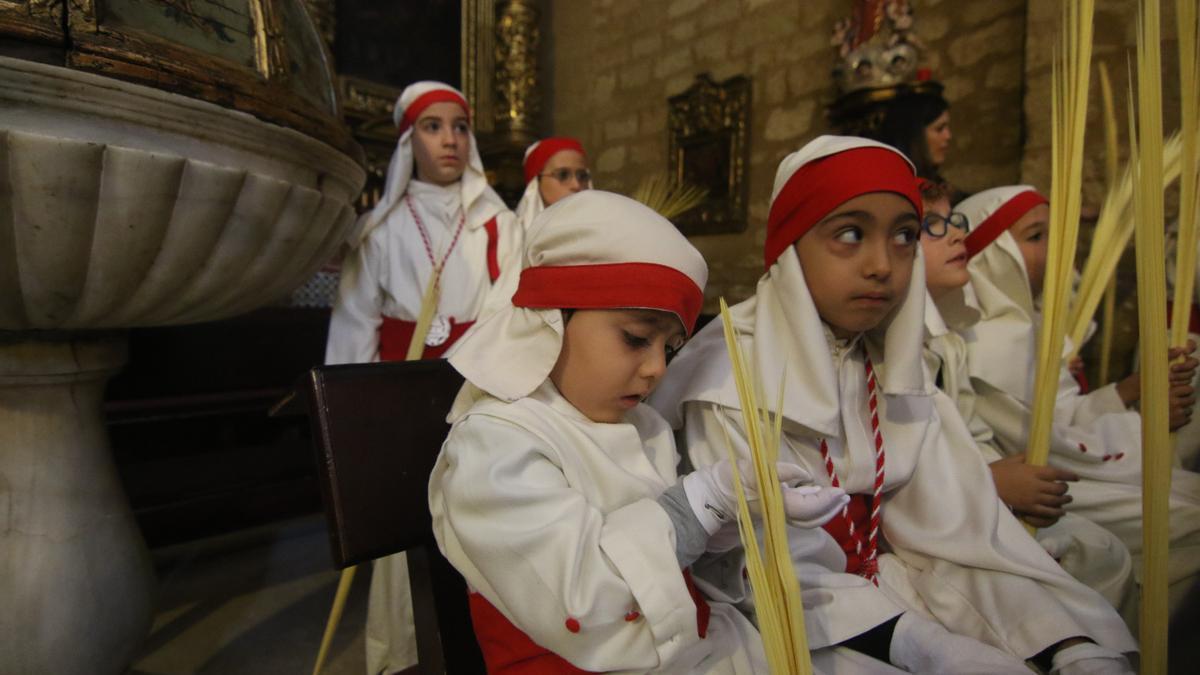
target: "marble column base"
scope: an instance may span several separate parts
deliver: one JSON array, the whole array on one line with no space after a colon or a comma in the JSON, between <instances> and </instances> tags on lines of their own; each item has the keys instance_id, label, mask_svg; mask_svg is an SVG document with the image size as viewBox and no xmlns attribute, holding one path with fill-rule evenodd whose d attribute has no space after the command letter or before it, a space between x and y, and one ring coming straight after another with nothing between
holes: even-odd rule
<instances>
[{"instance_id":1,"label":"marble column base","mask_svg":"<svg viewBox=\"0 0 1200 675\"><path fill-rule=\"evenodd\" d=\"M125 337L28 339L20 334L0 333L0 604L0 671L9 674L114 674L123 672L150 626L154 580L152 566L113 463L101 409L105 382L126 362Z\"/></svg>"}]
</instances>

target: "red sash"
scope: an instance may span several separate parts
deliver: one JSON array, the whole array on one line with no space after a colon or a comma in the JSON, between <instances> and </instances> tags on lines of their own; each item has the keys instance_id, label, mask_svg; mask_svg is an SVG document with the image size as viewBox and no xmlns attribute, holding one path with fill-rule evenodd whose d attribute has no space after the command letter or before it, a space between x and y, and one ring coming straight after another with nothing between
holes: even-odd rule
<instances>
[{"instance_id":1,"label":"red sash","mask_svg":"<svg viewBox=\"0 0 1200 675\"><path fill-rule=\"evenodd\" d=\"M407 321L384 316L379 331L379 361L400 361L405 360L415 327L415 322ZM441 358L446 351L473 325L474 321L458 323L452 316L449 320L451 325L449 336L444 343L436 347L426 346L420 358L424 360ZM498 230L495 216L483 225L488 236L487 251L487 264L490 283L495 283L500 273L497 254L498 246Z\"/></svg>"},{"instance_id":2,"label":"red sash","mask_svg":"<svg viewBox=\"0 0 1200 675\"><path fill-rule=\"evenodd\" d=\"M857 552L857 542L861 540L865 544L870 525L870 511L869 506L871 495L863 494L852 495L848 505L848 515L854 523L855 535L851 537L846 519L835 517L822 527L833 537L845 554L846 558L846 573L859 574L863 562L862 558Z\"/></svg>"},{"instance_id":3,"label":"red sash","mask_svg":"<svg viewBox=\"0 0 1200 675\"><path fill-rule=\"evenodd\" d=\"M379 329L379 353L380 361L404 361L416 326L415 322L407 321L384 316ZM473 325L474 321L458 323L451 317L449 337L441 345L424 347L421 357L424 360L441 358L446 351Z\"/></svg>"},{"instance_id":4,"label":"red sash","mask_svg":"<svg viewBox=\"0 0 1200 675\"><path fill-rule=\"evenodd\" d=\"M561 657L535 643L479 593L469 593L469 603L473 626L489 675L585 675L589 672L577 668ZM684 579L697 610L698 634L701 638L705 637L711 610L693 582L689 570L683 570ZM581 629L577 620L568 618L563 630L578 633ZM638 614L632 613L624 618L629 621L637 620Z\"/></svg>"}]
</instances>

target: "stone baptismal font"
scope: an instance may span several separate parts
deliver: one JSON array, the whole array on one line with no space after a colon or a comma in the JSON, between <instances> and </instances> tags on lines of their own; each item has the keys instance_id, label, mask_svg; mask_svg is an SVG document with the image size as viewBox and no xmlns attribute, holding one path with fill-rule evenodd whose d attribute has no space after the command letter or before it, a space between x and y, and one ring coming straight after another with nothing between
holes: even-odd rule
<instances>
[{"instance_id":1,"label":"stone baptismal font","mask_svg":"<svg viewBox=\"0 0 1200 675\"><path fill-rule=\"evenodd\" d=\"M153 571L112 461L101 411L104 384L126 361L126 328L212 321L243 313L286 296L334 253L354 225L354 202L365 179L361 151L341 124L328 54L299 0L17 0L0 4L0 599L0 669L7 673L122 673L150 625Z\"/></svg>"}]
</instances>

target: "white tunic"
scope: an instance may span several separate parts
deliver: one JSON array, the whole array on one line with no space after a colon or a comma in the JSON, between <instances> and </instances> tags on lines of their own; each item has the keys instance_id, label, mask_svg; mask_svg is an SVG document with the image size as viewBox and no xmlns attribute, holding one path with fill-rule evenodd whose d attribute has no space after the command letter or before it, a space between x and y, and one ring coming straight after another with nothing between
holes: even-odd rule
<instances>
[{"instance_id":1,"label":"white tunic","mask_svg":"<svg viewBox=\"0 0 1200 675\"><path fill-rule=\"evenodd\" d=\"M1136 604L1132 561L1128 549L1114 534L1074 513L1067 513L1050 527L1037 530L1035 537L1067 572L1101 594L1127 617L1131 617ZM1002 459L1005 455L995 445L992 430L976 411L976 395L971 384L967 362L967 350L962 338L947 325L932 298L926 298L926 364L938 380L939 387L953 401L958 412L973 436L977 450L988 464ZM949 410L941 412L943 418L954 413Z\"/></svg>"},{"instance_id":2,"label":"white tunic","mask_svg":"<svg viewBox=\"0 0 1200 675\"><path fill-rule=\"evenodd\" d=\"M923 270L918 258L909 295L891 320L892 328L868 341L880 385L879 414L886 455L881 531L880 586L845 571L846 557L835 539L823 529L789 532L794 561L803 591L810 647L838 644L908 610L933 618L952 631L984 642L1025 660L1064 639L1081 635L1117 652L1133 652L1137 646L1120 617L1104 598L1063 571L1000 502L989 471L978 453L960 451L975 444L959 415L941 415L955 406L944 394L923 387ZM779 376L786 377L781 460L800 464L821 482L829 482L818 445L824 439L842 485L850 494L872 493L875 469L862 345L831 343L824 335L795 253L788 251L763 278L754 297L733 308L735 324L766 391L776 391ZM707 464L727 455L723 427L728 429L739 454L748 454L720 322L715 322L695 337L674 363L651 402L675 425L683 423L687 452L694 463ZM730 587L729 596L744 595L744 589ZM885 345L893 360L883 358ZM737 584L726 575L727 587Z\"/></svg>"},{"instance_id":3,"label":"white tunic","mask_svg":"<svg viewBox=\"0 0 1200 675\"><path fill-rule=\"evenodd\" d=\"M437 314L460 323L472 321L493 308L509 302L518 282L523 235L510 210L497 212L497 260L501 274L493 285L488 272L488 234L483 222L465 223L447 259L446 255L463 216L459 186L446 188L414 180L408 184L407 199L400 199L380 226L370 231L360 246L348 253L343 261L338 301L332 313L325 363L358 363L378 360L379 339L378 330L384 316L414 322L420 313L422 296L435 266L430 257L439 264L446 259L441 278L441 291ZM408 204L420 220L429 239L428 250Z\"/></svg>"},{"instance_id":4,"label":"white tunic","mask_svg":"<svg viewBox=\"0 0 1200 675\"><path fill-rule=\"evenodd\" d=\"M977 394L976 411L993 430L997 447L1007 455L1025 452L1030 424L1036 338L1040 316L1034 307L1024 261L1011 235L1007 231L975 257L968 266L983 318L975 324L958 330L967 348L972 387ZM1117 535L1133 555L1135 578L1140 579L1142 562L1142 456L1140 415L1102 397L1084 398L1064 365L1060 370L1055 416L1050 443L1049 463L1075 472L1083 478L1069 489L1074 500L1066 508L1102 526ZM1170 559L1168 568L1170 584L1169 595L1172 612L1177 610L1200 576L1200 474L1178 468L1172 470L1172 485L1169 500Z\"/></svg>"},{"instance_id":5,"label":"white tunic","mask_svg":"<svg viewBox=\"0 0 1200 675\"><path fill-rule=\"evenodd\" d=\"M670 427L648 406L639 406L620 424L594 424L566 402L548 380L530 396L509 404L485 395L452 428L430 479L430 504L435 535L444 554L476 590L536 643L588 671L766 673L757 632L733 607L714 602L707 638L698 638L696 610L675 557L673 524L654 499L675 481L677 457ZM568 619L576 619L580 629L576 634L563 627ZM641 617L630 622L625 617L636 610Z\"/></svg>"},{"instance_id":6,"label":"white tunic","mask_svg":"<svg viewBox=\"0 0 1200 675\"><path fill-rule=\"evenodd\" d=\"M676 481L677 456L672 430L654 410L643 404L626 415L626 424L599 424L586 419L547 381L531 395L510 404L484 394L452 428L430 479L430 505L436 538L444 555L479 593L535 642L584 670L629 673L768 674L759 633L733 605L712 598L706 638L698 638L695 605L686 588L675 557L675 529L655 498ZM830 675L877 675L901 671L856 652L840 648L813 651L814 672ZM579 622L578 634L563 628L570 617ZM635 621L625 620L632 610L640 615Z\"/></svg>"}]
</instances>

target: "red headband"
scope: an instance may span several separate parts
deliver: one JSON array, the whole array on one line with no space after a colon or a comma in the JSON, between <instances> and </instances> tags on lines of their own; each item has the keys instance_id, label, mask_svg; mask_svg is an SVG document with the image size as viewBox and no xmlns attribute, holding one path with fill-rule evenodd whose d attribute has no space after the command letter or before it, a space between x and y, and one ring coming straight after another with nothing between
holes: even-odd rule
<instances>
[{"instance_id":1,"label":"red headband","mask_svg":"<svg viewBox=\"0 0 1200 675\"><path fill-rule=\"evenodd\" d=\"M524 161L524 170L525 182L527 183L540 173L551 157L561 151L566 150L574 150L586 156L583 147L579 141L573 138L565 137L554 137L541 140Z\"/></svg>"},{"instance_id":2,"label":"red headband","mask_svg":"<svg viewBox=\"0 0 1200 675\"><path fill-rule=\"evenodd\" d=\"M540 309L613 309L632 308L660 310L675 314L681 319L688 334L692 332L703 303L703 292L691 278L672 267L651 263L613 263L584 265L532 267L522 270L518 288L512 299L513 306Z\"/></svg>"},{"instance_id":3,"label":"red headband","mask_svg":"<svg viewBox=\"0 0 1200 675\"><path fill-rule=\"evenodd\" d=\"M469 119L469 107L465 99L456 92L446 89L435 89L419 96L405 109L399 125L399 133L402 134L416 122L420 114L431 105L440 102L448 102L460 105L467 114Z\"/></svg>"},{"instance_id":4,"label":"red headband","mask_svg":"<svg viewBox=\"0 0 1200 675\"><path fill-rule=\"evenodd\" d=\"M1033 208L1042 204L1048 204L1048 200L1044 196L1033 190L1027 190L1016 195L1007 201L980 224L973 226L965 241L968 258L973 257L982 250Z\"/></svg>"},{"instance_id":5,"label":"red headband","mask_svg":"<svg viewBox=\"0 0 1200 675\"><path fill-rule=\"evenodd\" d=\"M860 147L823 157L806 164L793 173L772 203L768 218L766 242L764 248L765 265L768 269L783 252L818 222L841 204L860 195L876 192L895 192L911 202L920 218L924 211L912 168L903 156L892 150L878 147Z\"/></svg>"}]
</instances>

